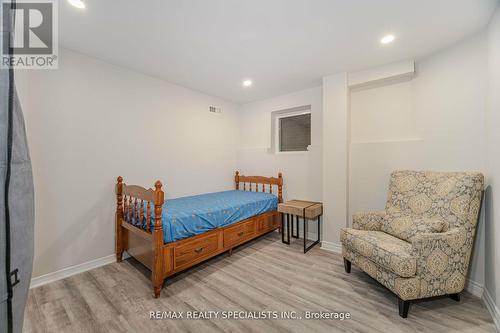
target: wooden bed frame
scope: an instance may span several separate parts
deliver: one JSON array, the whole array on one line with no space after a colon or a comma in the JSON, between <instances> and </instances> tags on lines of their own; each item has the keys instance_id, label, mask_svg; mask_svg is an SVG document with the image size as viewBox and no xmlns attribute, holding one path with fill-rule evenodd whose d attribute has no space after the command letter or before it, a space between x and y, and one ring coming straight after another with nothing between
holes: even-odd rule
<instances>
[{"instance_id":1,"label":"wooden bed frame","mask_svg":"<svg viewBox=\"0 0 500 333\"><path fill-rule=\"evenodd\" d=\"M170 243L164 244L162 222L162 207L164 203L164 193L162 189L162 183L158 180L154 185L154 189L148 189L135 185L125 185L121 176L117 178L116 193L117 200L116 215L116 260L121 263L124 250L126 252L152 271L153 294L155 298L159 297L164 280L172 275L226 251L231 255L233 248L271 231L281 228L280 212L274 211L264 213L222 228L217 228L204 233ZM277 177L247 176L240 176L236 170L235 179L236 190L247 190L251 191L272 193L274 184L277 188L278 201L283 203L282 194L283 179L281 172ZM135 226L133 222L143 221L146 219L147 229ZM152 229L150 224L152 213L154 217L154 224ZM143 206L146 201L146 210Z\"/></svg>"}]
</instances>

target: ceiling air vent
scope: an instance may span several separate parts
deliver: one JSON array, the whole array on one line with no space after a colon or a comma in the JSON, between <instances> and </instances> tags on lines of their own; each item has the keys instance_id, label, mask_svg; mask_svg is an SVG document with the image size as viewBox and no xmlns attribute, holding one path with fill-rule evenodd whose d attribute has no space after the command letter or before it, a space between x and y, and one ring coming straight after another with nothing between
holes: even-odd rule
<instances>
[{"instance_id":1,"label":"ceiling air vent","mask_svg":"<svg viewBox=\"0 0 500 333\"><path fill-rule=\"evenodd\" d=\"M218 114L222 113L222 108L220 107L213 106L209 106L209 112L211 113Z\"/></svg>"}]
</instances>

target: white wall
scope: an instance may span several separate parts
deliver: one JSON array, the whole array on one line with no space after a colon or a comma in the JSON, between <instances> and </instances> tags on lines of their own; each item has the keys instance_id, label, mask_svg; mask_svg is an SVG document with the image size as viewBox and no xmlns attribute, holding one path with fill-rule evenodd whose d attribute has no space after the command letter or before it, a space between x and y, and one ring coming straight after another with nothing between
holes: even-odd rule
<instances>
[{"instance_id":1,"label":"white wall","mask_svg":"<svg viewBox=\"0 0 500 333\"><path fill-rule=\"evenodd\" d=\"M114 253L114 186L117 175L122 175L126 182L151 187L156 179L162 180L167 198L234 188L233 177L237 165L238 127L236 108L233 104L62 49L60 53L60 69L52 71L30 71L28 79L29 88L23 81L22 87L23 105L27 121L27 129L34 172L36 209L34 277ZM222 106L223 112L220 116L208 113L208 105Z\"/></svg>"},{"instance_id":2,"label":"white wall","mask_svg":"<svg viewBox=\"0 0 500 333\"><path fill-rule=\"evenodd\" d=\"M366 87L352 91L350 104L351 126L351 144L378 143L392 141L412 140L418 138L413 111L412 82L405 79L401 82L394 82L391 84L374 87Z\"/></svg>"},{"instance_id":3,"label":"white wall","mask_svg":"<svg viewBox=\"0 0 500 333\"><path fill-rule=\"evenodd\" d=\"M322 91L321 86L257 102L242 105L240 109L240 121L239 125L240 137L240 148L238 152L238 167L244 174L275 175L281 171L284 178L284 196L285 200L292 198L317 201L321 201L322 197ZM276 153L270 151L271 145L271 112L306 105L311 105L311 144L309 152L298 152Z\"/></svg>"},{"instance_id":4,"label":"white wall","mask_svg":"<svg viewBox=\"0 0 500 333\"><path fill-rule=\"evenodd\" d=\"M497 317L499 321L500 297L500 261L500 226L497 224L500 223L500 132L499 128L500 120L500 7L498 7L489 27L488 44L488 54L489 58L488 67L488 83L489 83L486 118L486 158L487 182L489 186L486 193L485 204L486 209L485 220L485 255L485 289L496 305ZM499 328L500 322L497 322L498 330Z\"/></svg>"},{"instance_id":5,"label":"white wall","mask_svg":"<svg viewBox=\"0 0 500 333\"><path fill-rule=\"evenodd\" d=\"M352 131L350 183L350 213L357 211L383 210L386 199L387 186L390 172L395 169L472 170L485 172L485 147L484 143L485 123L484 114L486 94L486 35L482 33L428 58L417 61L417 76L412 80L351 92L351 121ZM484 223L480 223L472 264L470 278L482 285L484 281Z\"/></svg>"},{"instance_id":6,"label":"white wall","mask_svg":"<svg viewBox=\"0 0 500 333\"><path fill-rule=\"evenodd\" d=\"M346 226L347 220L349 189L348 186L348 177L349 173L348 164L349 153L348 151L349 137L349 122L348 111L349 105L347 81L347 73L341 73L329 76L323 78L323 170L323 182L324 228L322 247L328 248L339 251L340 237L340 229Z\"/></svg>"}]
</instances>

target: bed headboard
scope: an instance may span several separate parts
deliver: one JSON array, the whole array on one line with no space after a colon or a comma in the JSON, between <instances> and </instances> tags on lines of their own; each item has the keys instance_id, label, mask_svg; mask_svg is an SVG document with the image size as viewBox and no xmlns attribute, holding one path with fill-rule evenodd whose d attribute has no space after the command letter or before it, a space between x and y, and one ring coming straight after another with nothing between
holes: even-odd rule
<instances>
[{"instance_id":1,"label":"bed headboard","mask_svg":"<svg viewBox=\"0 0 500 333\"><path fill-rule=\"evenodd\" d=\"M278 173L278 177L248 176L240 175L238 170L235 174L235 185L237 190L251 191L253 190L256 192L266 192L273 193L272 185L277 186L278 199L281 204L283 202L282 191L283 181L282 172ZM248 183L248 189L246 188Z\"/></svg>"}]
</instances>

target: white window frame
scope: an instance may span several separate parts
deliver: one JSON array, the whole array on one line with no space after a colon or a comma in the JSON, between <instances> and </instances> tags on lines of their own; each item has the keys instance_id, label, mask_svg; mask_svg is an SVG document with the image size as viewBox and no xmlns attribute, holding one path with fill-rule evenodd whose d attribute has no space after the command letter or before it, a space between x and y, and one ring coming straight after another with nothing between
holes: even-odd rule
<instances>
[{"instance_id":1,"label":"white window frame","mask_svg":"<svg viewBox=\"0 0 500 333\"><path fill-rule=\"evenodd\" d=\"M271 150L276 154L301 154L309 152L310 145L303 151L280 151L280 119L285 118L296 116L300 115L311 114L311 105L301 106L272 112L271 141ZM312 135L312 123L311 125L311 137Z\"/></svg>"}]
</instances>

